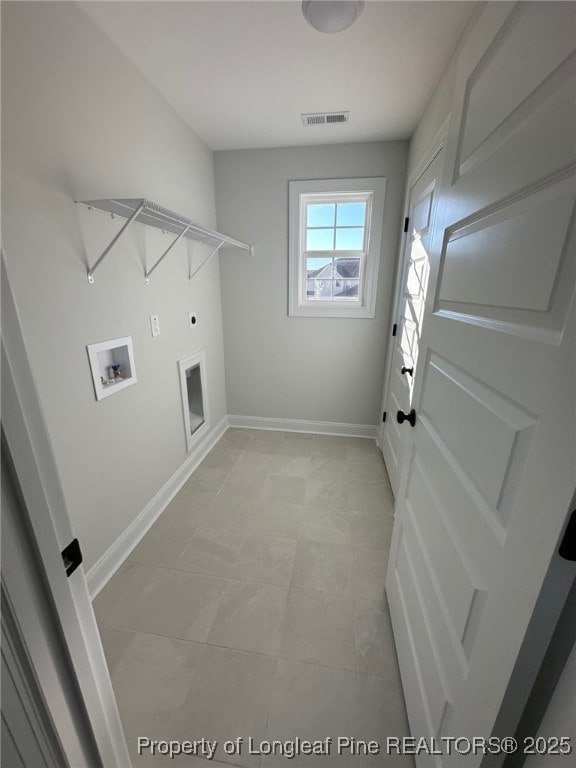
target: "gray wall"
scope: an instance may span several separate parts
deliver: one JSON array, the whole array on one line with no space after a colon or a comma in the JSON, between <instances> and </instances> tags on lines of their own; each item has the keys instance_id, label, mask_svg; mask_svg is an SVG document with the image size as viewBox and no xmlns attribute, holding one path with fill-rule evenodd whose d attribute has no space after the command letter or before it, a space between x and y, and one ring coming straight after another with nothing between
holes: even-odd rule
<instances>
[{"instance_id":1,"label":"gray wall","mask_svg":"<svg viewBox=\"0 0 576 768\"><path fill-rule=\"evenodd\" d=\"M255 256L223 256L221 263L228 414L236 415L376 425L379 413L392 290L401 223L407 143L400 141L274 149L215 152L216 193L219 229L255 245ZM385 176L387 183L378 294L375 319L359 319L288 317L288 180Z\"/></svg>"},{"instance_id":2,"label":"gray wall","mask_svg":"<svg viewBox=\"0 0 576 768\"><path fill-rule=\"evenodd\" d=\"M158 231L136 224L126 242L115 249L97 273L95 286L87 285L86 270L120 227L119 221L76 205L72 200L105 197L146 197L214 228L215 222L213 155L149 84L104 37L88 16L74 3L4 3L2 7L3 143L3 234L9 278L13 288L74 531L80 539L88 568L106 551L187 457L176 360L200 349L206 349L213 423L218 422L226 413L218 258L200 272L191 285L187 281L187 246L177 246L146 287L143 275L144 261L151 265L170 241ZM126 335L133 337L138 383L99 402L95 400L85 345ZM161 337L150 337L149 314L160 314ZM197 310L200 324L193 333L187 327L187 310ZM192 257L197 260L206 249L200 245Z\"/></svg>"}]
</instances>

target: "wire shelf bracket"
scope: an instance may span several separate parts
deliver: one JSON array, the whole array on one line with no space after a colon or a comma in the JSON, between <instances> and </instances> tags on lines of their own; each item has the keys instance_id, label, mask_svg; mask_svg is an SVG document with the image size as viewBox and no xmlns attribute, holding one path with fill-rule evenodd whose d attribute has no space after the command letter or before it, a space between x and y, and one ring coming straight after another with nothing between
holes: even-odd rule
<instances>
[{"instance_id":1,"label":"wire shelf bracket","mask_svg":"<svg viewBox=\"0 0 576 768\"><path fill-rule=\"evenodd\" d=\"M202 261L194 271L189 274L188 280L191 281L200 269L213 258L223 245L225 243L219 243L214 249L208 257Z\"/></svg>"},{"instance_id":2,"label":"wire shelf bracket","mask_svg":"<svg viewBox=\"0 0 576 768\"><path fill-rule=\"evenodd\" d=\"M253 246L212 230L188 218L167 209L146 199L100 199L102 200L74 201L89 208L103 211L127 220L96 261L88 270L88 283L94 284L94 274L106 257L126 232L133 222L143 223L176 235L177 236L145 275L145 280L148 285L151 275L177 243L184 237L213 246L212 252L189 276L189 281L223 247L230 247L248 251L251 256L254 252Z\"/></svg>"},{"instance_id":3,"label":"wire shelf bracket","mask_svg":"<svg viewBox=\"0 0 576 768\"><path fill-rule=\"evenodd\" d=\"M180 233L172 242L160 257L146 274L145 276L145 280L148 285L150 281L150 277L155 270L172 249L188 231L188 226L180 232Z\"/></svg>"}]
</instances>

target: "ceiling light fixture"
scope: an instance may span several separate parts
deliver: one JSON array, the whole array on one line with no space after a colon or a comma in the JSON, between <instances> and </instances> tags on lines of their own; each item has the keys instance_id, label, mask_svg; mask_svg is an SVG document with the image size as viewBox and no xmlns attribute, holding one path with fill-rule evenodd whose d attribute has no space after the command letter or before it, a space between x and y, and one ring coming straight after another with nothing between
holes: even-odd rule
<instances>
[{"instance_id":1,"label":"ceiling light fixture","mask_svg":"<svg viewBox=\"0 0 576 768\"><path fill-rule=\"evenodd\" d=\"M309 24L319 31L325 33L338 33L351 26L360 14L364 5L364 0L302 0L302 13Z\"/></svg>"}]
</instances>

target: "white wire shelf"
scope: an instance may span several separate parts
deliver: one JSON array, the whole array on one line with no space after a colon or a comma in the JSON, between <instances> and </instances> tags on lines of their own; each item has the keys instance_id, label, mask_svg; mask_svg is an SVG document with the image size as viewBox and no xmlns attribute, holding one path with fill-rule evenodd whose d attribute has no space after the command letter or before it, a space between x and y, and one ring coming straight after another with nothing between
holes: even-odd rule
<instances>
[{"instance_id":1,"label":"white wire shelf","mask_svg":"<svg viewBox=\"0 0 576 768\"><path fill-rule=\"evenodd\" d=\"M92 209L97 209L128 220L88 271L88 281L94 284L94 273L111 250L132 223L135 221L178 235L145 275L147 284L151 275L178 241L183 237L214 246L211 254L188 276L191 280L199 269L223 247L232 247L247 251L253 256L253 246L210 229L180 214L174 212L146 199L101 199L97 200L75 201Z\"/></svg>"}]
</instances>

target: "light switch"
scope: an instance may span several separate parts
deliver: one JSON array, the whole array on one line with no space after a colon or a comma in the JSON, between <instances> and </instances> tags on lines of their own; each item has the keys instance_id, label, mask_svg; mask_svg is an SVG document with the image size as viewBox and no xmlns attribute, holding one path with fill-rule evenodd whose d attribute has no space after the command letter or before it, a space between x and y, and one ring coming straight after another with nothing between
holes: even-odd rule
<instances>
[{"instance_id":1,"label":"light switch","mask_svg":"<svg viewBox=\"0 0 576 768\"><path fill-rule=\"evenodd\" d=\"M160 335L160 328L159 315L150 315L150 321L152 336L156 337Z\"/></svg>"}]
</instances>

